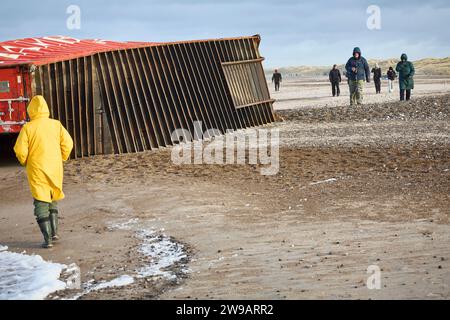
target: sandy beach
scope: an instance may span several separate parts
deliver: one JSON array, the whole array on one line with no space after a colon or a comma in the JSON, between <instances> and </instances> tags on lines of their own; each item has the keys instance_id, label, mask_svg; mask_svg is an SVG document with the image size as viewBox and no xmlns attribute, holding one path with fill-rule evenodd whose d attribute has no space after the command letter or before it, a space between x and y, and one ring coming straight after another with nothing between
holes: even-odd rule
<instances>
[{"instance_id":1,"label":"sandy beach","mask_svg":"<svg viewBox=\"0 0 450 320\"><path fill-rule=\"evenodd\" d=\"M418 78L411 102L397 102L398 89L390 95L384 82L381 95L375 95L373 83L366 85L365 105L355 108L348 107L348 85L342 84L340 98L331 98L331 88L325 80L288 79L283 82L280 93L271 91L276 110L284 121L268 125L263 129L279 129L280 167L277 175L261 176L259 165L175 165L171 160L171 148L133 154L98 156L68 161L65 165L65 200L60 202L62 240L50 250L40 249L41 236L35 221L25 171L13 160L5 160L0 168L2 203L0 207L0 243L15 252L40 255L46 260L66 264L75 263L80 267L82 283L99 283L125 275L134 275L135 281L130 285L97 290L83 294L80 299L389 299L450 299L450 121L450 79ZM150 230L159 237L179 245L185 256L162 268L171 274L138 277L141 268L153 264L140 249L145 240L138 233L143 230ZM369 266L377 266L381 273L381 289L370 290L367 285ZM49 295L48 299L72 298L83 290L65 290Z\"/></svg>"}]
</instances>

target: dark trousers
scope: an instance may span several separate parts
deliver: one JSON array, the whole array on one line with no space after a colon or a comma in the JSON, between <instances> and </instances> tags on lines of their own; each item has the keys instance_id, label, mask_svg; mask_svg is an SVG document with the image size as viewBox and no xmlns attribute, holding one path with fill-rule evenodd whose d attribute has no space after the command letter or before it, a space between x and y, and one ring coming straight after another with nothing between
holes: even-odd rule
<instances>
[{"instance_id":1,"label":"dark trousers","mask_svg":"<svg viewBox=\"0 0 450 320\"><path fill-rule=\"evenodd\" d=\"M410 99L411 95L411 90L400 89L400 101L401 101L405 100L405 90L406 92L406 100L411 100Z\"/></svg>"},{"instance_id":2,"label":"dark trousers","mask_svg":"<svg viewBox=\"0 0 450 320\"><path fill-rule=\"evenodd\" d=\"M33 199L34 209L34 213L38 222L41 220L48 220L50 215L50 213L57 213L58 211L57 202L54 201L50 203L44 202L39 200Z\"/></svg>"},{"instance_id":3,"label":"dark trousers","mask_svg":"<svg viewBox=\"0 0 450 320\"><path fill-rule=\"evenodd\" d=\"M333 82L331 83L332 87L332 93L333 97L337 95L338 97L340 94L339 82Z\"/></svg>"},{"instance_id":4,"label":"dark trousers","mask_svg":"<svg viewBox=\"0 0 450 320\"><path fill-rule=\"evenodd\" d=\"M280 82L275 82L275 91L279 91L280 86Z\"/></svg>"},{"instance_id":5,"label":"dark trousers","mask_svg":"<svg viewBox=\"0 0 450 320\"><path fill-rule=\"evenodd\" d=\"M381 80L374 80L376 91L376 93L381 93Z\"/></svg>"}]
</instances>

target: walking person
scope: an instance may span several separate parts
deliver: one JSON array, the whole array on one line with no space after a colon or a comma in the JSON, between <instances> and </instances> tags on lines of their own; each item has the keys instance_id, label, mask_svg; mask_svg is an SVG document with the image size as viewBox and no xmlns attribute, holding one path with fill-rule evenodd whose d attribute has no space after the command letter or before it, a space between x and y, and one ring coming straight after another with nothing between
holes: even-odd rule
<instances>
[{"instance_id":1,"label":"walking person","mask_svg":"<svg viewBox=\"0 0 450 320\"><path fill-rule=\"evenodd\" d=\"M329 73L329 80L331 84L332 88L332 93L333 97L341 95L340 94L340 90L339 86L341 81L342 81L340 72L335 63Z\"/></svg>"},{"instance_id":2,"label":"walking person","mask_svg":"<svg viewBox=\"0 0 450 320\"><path fill-rule=\"evenodd\" d=\"M276 84L275 85L275 91L279 91L280 87L280 83L282 82L282 77L281 72L280 74L276 68L275 70L272 77L272 83Z\"/></svg>"},{"instance_id":3,"label":"walking person","mask_svg":"<svg viewBox=\"0 0 450 320\"><path fill-rule=\"evenodd\" d=\"M389 93L392 93L394 88L393 87L393 83L396 77L396 72L394 70L392 66L390 66L388 71L387 73L388 83Z\"/></svg>"},{"instance_id":4,"label":"walking person","mask_svg":"<svg viewBox=\"0 0 450 320\"><path fill-rule=\"evenodd\" d=\"M413 77L415 73L415 69L413 63L409 61L407 56L404 52L401 56L401 61L397 64L396 69L399 75L400 98L400 102L401 101L405 100L405 92L406 94L406 100L410 100L411 92L414 88L414 82Z\"/></svg>"},{"instance_id":5,"label":"walking person","mask_svg":"<svg viewBox=\"0 0 450 320\"><path fill-rule=\"evenodd\" d=\"M353 55L348 61L345 68L349 82L350 96L350 104L351 106L356 104L361 105L363 101L363 97L364 81L370 83L370 71L369 66L366 59L361 56L361 51L359 47L355 47L353 51Z\"/></svg>"},{"instance_id":6,"label":"walking person","mask_svg":"<svg viewBox=\"0 0 450 320\"><path fill-rule=\"evenodd\" d=\"M382 73L381 69L378 64L377 62L372 70L374 82L375 84L376 94L380 94L381 92L381 79Z\"/></svg>"},{"instance_id":7,"label":"walking person","mask_svg":"<svg viewBox=\"0 0 450 320\"><path fill-rule=\"evenodd\" d=\"M57 202L65 197L62 190L63 176L63 162L69 158L73 145L73 141L69 134L59 121L49 118L49 109L45 100L41 95L34 96L26 109L31 121L27 123L22 127L15 145L14 150L21 165L26 166L26 171L31 192L34 199L34 213L44 239L43 248L50 248L53 246L52 242L58 240L58 213Z\"/></svg>"}]
</instances>

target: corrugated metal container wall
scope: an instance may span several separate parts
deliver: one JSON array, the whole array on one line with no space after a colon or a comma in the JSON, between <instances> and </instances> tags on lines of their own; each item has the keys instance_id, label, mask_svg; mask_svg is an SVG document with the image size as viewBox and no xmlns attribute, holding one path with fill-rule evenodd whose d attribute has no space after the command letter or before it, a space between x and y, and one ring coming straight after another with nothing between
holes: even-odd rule
<instances>
[{"instance_id":1,"label":"corrugated metal container wall","mask_svg":"<svg viewBox=\"0 0 450 320\"><path fill-rule=\"evenodd\" d=\"M72 135L75 144L73 156L80 157L99 154L137 152L172 145L172 132L176 129L188 129L194 138L194 121L202 121L204 129L218 129L222 132L266 124L274 121L273 108L264 74L258 49L260 40L259 36L248 37L160 44L136 48L109 51L38 66L34 73L34 93L44 95L50 107L52 117L59 119Z\"/></svg>"}]
</instances>

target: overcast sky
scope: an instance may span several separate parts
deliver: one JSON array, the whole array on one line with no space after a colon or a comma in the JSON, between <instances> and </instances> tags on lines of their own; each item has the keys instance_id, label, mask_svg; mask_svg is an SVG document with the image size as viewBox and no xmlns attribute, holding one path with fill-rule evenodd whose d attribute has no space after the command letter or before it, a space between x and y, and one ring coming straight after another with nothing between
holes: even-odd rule
<instances>
[{"instance_id":1,"label":"overcast sky","mask_svg":"<svg viewBox=\"0 0 450 320\"><path fill-rule=\"evenodd\" d=\"M444 0L421 1L417 0L376 0L309 1L287 0L146 0L95 1L91 0L21 1L2 0L0 15L0 41L29 37L55 35L65 35L80 38L100 38L110 40L135 41L168 41L224 37L258 34L262 35L261 54L266 57L265 66L270 67L301 65L330 65L334 63L346 63L354 46L360 46L365 58L398 58L403 51L413 60L429 57L450 57L450 1ZM69 5L78 5L81 10L81 29L69 30L66 26L67 15L66 10ZM366 23L370 15L366 11L370 5L377 5L381 11L381 30L369 30Z\"/></svg>"}]
</instances>

